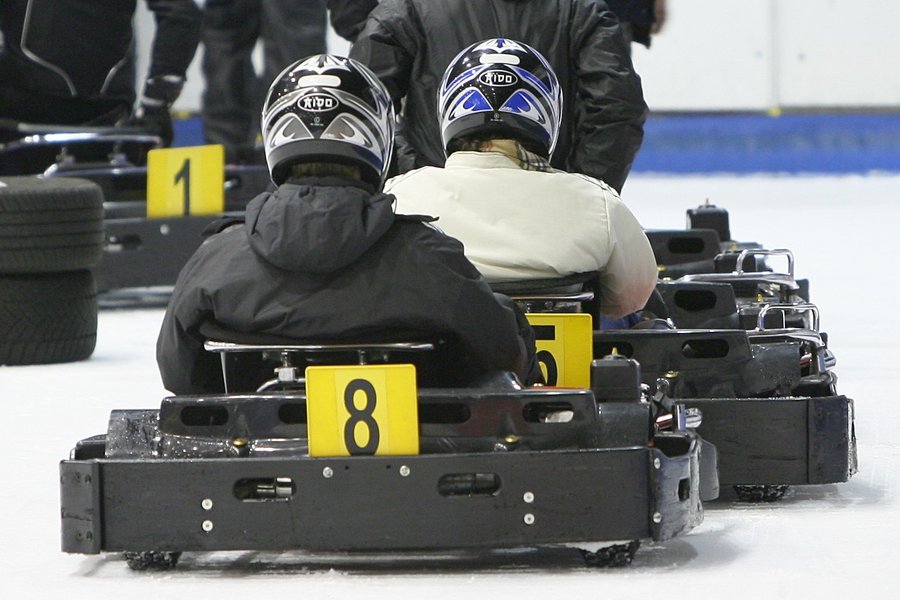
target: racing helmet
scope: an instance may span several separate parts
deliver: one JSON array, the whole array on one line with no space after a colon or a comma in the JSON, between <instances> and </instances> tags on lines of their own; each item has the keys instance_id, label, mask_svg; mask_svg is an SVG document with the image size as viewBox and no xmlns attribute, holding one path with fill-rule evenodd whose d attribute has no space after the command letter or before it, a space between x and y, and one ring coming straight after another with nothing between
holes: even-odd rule
<instances>
[{"instance_id":1,"label":"racing helmet","mask_svg":"<svg viewBox=\"0 0 900 600\"><path fill-rule=\"evenodd\" d=\"M557 141L562 113L562 93L556 75L547 61L538 51L523 43L508 39L496 38L476 43L459 53L446 70L438 92L438 109L442 139L445 151L454 139L473 134L493 134L510 135L535 151L548 157L552 154Z\"/></svg>"},{"instance_id":2,"label":"racing helmet","mask_svg":"<svg viewBox=\"0 0 900 600\"><path fill-rule=\"evenodd\" d=\"M360 167L364 179L379 188L383 183L392 155L395 118L393 104L383 84L367 67L352 59L333 55L320 54L298 61L284 69L270 86L262 111L261 124L266 160L273 181L280 185L287 177L291 165L303 162L333 162Z\"/></svg>"}]
</instances>

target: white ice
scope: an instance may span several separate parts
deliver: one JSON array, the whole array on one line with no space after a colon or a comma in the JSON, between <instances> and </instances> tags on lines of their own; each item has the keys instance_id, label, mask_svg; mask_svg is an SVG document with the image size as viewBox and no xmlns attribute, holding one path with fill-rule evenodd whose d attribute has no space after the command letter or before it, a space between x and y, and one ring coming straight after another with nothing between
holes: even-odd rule
<instances>
[{"instance_id":1,"label":"white ice","mask_svg":"<svg viewBox=\"0 0 900 600\"><path fill-rule=\"evenodd\" d=\"M313 556L302 553L243 553L185 554L177 570L163 573L132 573L118 556L65 555L60 551L58 464L77 440L103 431L111 408L153 408L164 395L154 361L155 338L163 312L159 309L101 311L96 352L88 361L61 365L0 368L0 400L4 407L0 429L7 451L0 462L0 549L2 598L101 598L125 600L144 598L390 598L394 600L461 597L538 598L690 598L694 599L883 597L892 594L900 534L900 448L894 428L893 394L900 385L894 310L900 290L893 251L900 208L900 176L808 177L772 176L730 177L659 177L633 175L622 196L647 228L683 228L685 210L707 199L730 210L733 238L793 250L798 276L811 279L811 292L838 360L839 392L855 399L860 470L847 484L795 487L778 504L750 505L725 500L707 505L704 523L690 534L665 543L644 545L628 569L590 570L572 552L522 552L425 558ZM766 423L747 423L746 427L764 427Z\"/></svg>"}]
</instances>

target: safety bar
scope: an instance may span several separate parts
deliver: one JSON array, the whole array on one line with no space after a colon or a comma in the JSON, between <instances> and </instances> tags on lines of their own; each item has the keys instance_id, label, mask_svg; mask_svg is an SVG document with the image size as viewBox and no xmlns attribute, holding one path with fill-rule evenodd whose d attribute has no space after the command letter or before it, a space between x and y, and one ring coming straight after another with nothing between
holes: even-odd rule
<instances>
[{"instance_id":1,"label":"safety bar","mask_svg":"<svg viewBox=\"0 0 900 600\"><path fill-rule=\"evenodd\" d=\"M792 313L797 314L808 313L812 316L810 329L819 332L819 312L817 307L813 304L807 303L802 304L766 304L760 310L757 320L757 331L763 331L767 330L764 324L766 315L771 311L780 311L785 315Z\"/></svg>"}]
</instances>

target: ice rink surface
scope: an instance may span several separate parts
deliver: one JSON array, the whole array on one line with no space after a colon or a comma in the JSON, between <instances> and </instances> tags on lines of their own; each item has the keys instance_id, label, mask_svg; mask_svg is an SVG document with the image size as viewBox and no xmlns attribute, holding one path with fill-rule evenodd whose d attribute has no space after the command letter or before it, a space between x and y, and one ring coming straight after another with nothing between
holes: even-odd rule
<instances>
[{"instance_id":1,"label":"ice rink surface","mask_svg":"<svg viewBox=\"0 0 900 600\"><path fill-rule=\"evenodd\" d=\"M684 228L685 211L707 199L730 210L732 238L794 251L798 277L810 278L812 301L820 307L822 327L837 358L838 391L855 399L860 471L846 484L792 488L780 503L756 505L737 503L731 496L706 506L704 523L689 534L669 542L642 546L630 568L596 570L584 567L575 550L555 549L425 556L363 556L251 553L184 554L176 570L164 573L132 573L118 556L64 555L60 550L58 465L77 440L104 431L111 408L154 408L164 395L154 362L155 341L163 310L101 310L96 352L85 362L50 366L0 367L0 396L4 405L2 431L8 452L2 462L2 551L0 586L3 598L103 598L108 600L234 598L388 598L394 600L437 598L689 598L693 599L894 597L900 515L900 445L897 440L893 393L900 388L897 317L892 314L900 288L893 251L900 218L900 176L800 177L791 176L707 177L658 177L633 174L622 195L646 228ZM747 423L746 427L765 427L766 423Z\"/></svg>"}]
</instances>

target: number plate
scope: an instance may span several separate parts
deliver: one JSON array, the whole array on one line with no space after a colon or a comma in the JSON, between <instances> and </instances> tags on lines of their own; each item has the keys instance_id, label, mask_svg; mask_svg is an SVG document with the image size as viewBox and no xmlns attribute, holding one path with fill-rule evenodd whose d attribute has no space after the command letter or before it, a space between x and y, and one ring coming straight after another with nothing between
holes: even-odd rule
<instances>
[{"instance_id":1,"label":"number plate","mask_svg":"<svg viewBox=\"0 0 900 600\"><path fill-rule=\"evenodd\" d=\"M306 368L309 452L311 456L384 455L400 455L419 454L416 375L414 365L363 365L359 366L319 366Z\"/></svg>"},{"instance_id":2,"label":"number plate","mask_svg":"<svg viewBox=\"0 0 900 600\"><path fill-rule=\"evenodd\" d=\"M221 213L224 209L224 148L220 145L201 146L150 150L148 155L147 198L147 218L162 218L189 215L205 215Z\"/></svg>"},{"instance_id":3,"label":"number plate","mask_svg":"<svg viewBox=\"0 0 900 600\"><path fill-rule=\"evenodd\" d=\"M590 386L590 366L592 359L592 344L593 336L591 315L580 313L527 313L527 317L535 332L536 337L537 357L548 385L566 387L580 387L585 388Z\"/></svg>"}]
</instances>

